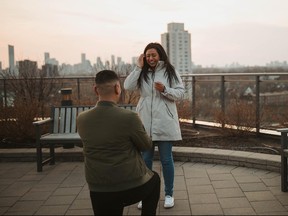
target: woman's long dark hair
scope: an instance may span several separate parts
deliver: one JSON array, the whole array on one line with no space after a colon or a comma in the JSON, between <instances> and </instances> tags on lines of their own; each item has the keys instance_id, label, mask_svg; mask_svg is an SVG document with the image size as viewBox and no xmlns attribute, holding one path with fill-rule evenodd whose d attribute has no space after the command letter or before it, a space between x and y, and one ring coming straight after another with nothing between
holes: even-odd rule
<instances>
[{"instance_id":1,"label":"woman's long dark hair","mask_svg":"<svg viewBox=\"0 0 288 216\"><path fill-rule=\"evenodd\" d=\"M165 51L161 44L157 43L150 43L145 47L144 51L144 55L146 55L147 50L151 49L155 49L159 55L160 59L159 60L164 62L164 66L162 67L166 68L165 75L165 77L167 77L170 87L172 86L172 83L173 79L177 82L179 82L179 80L176 74L174 66L171 64ZM146 60L146 58L144 58L144 64L141 71L140 75L137 81L137 85L139 89L140 89L142 85L142 81L148 82L149 77L148 76L149 65Z\"/></svg>"}]
</instances>

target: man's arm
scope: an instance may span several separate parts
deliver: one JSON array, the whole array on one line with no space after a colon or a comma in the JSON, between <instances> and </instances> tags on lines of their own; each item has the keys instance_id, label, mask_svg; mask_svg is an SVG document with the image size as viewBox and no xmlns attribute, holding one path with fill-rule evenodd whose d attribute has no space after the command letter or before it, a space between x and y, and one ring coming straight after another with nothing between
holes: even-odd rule
<instances>
[{"instance_id":1,"label":"man's arm","mask_svg":"<svg viewBox=\"0 0 288 216\"><path fill-rule=\"evenodd\" d=\"M138 115L137 113L133 113L133 118L131 118L131 135L132 141L139 150L142 151L150 149L152 146L152 141L151 139L146 132L141 120Z\"/></svg>"}]
</instances>

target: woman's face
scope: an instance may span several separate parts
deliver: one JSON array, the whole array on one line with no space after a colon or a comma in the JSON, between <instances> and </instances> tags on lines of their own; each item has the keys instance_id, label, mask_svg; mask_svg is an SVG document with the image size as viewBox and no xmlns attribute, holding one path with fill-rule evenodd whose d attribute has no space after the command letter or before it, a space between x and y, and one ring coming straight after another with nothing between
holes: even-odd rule
<instances>
[{"instance_id":1,"label":"woman's face","mask_svg":"<svg viewBox=\"0 0 288 216\"><path fill-rule=\"evenodd\" d=\"M145 54L145 57L147 62L150 67L154 69L155 68L157 64L160 59L160 57L156 49L152 48L150 49L148 49Z\"/></svg>"}]
</instances>

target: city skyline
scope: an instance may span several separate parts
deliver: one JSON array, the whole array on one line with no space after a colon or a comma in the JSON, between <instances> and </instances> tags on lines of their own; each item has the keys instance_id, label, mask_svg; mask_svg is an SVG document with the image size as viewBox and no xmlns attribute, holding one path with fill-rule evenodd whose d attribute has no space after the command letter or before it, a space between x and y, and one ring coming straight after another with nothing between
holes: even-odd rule
<instances>
[{"instance_id":1,"label":"city skyline","mask_svg":"<svg viewBox=\"0 0 288 216\"><path fill-rule=\"evenodd\" d=\"M18 0L1 0L0 5L1 10L0 59L3 68L8 67L8 44L15 47L15 61L26 59L37 61L39 64L44 62L44 53L47 52L60 63L73 64L79 63L81 59L81 53L86 53L86 58L95 62L98 56L104 61L110 60L112 55L119 57L126 63L131 63L133 57L138 56L149 42L161 42L161 34L167 32L167 23L184 23L186 29L191 35L192 60L194 64L206 66L223 66L236 62L242 65L252 66L257 65L264 65L272 61L288 61L288 55L288 21L287 11L288 7L288 1L284 0L192 0L140 1L136 0L110 1L91 0L77 1L64 0L60 1L28 0L24 1Z\"/></svg>"}]
</instances>

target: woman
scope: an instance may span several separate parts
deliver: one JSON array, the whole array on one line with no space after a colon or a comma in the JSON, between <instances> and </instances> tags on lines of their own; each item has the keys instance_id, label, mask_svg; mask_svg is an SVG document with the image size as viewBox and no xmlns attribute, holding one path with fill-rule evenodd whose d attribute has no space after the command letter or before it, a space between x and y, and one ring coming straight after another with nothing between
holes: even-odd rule
<instances>
[{"instance_id":1,"label":"woman","mask_svg":"<svg viewBox=\"0 0 288 216\"><path fill-rule=\"evenodd\" d=\"M148 168L152 169L155 145L156 147L157 144L163 173L165 188L165 197L164 208L172 208L174 205L173 188L174 190L174 164L172 150L173 142L182 139L179 123L177 109L175 101L184 98L184 88L181 78L169 61L168 57L163 47L158 43L149 43L144 50L144 54L141 54L138 59L137 66L129 75L124 82L124 88L127 90L140 90L140 98L136 110L138 112L143 123L146 131L152 139L153 143L153 148L142 153L143 158ZM137 207L142 209L142 202L140 202Z\"/></svg>"}]
</instances>

